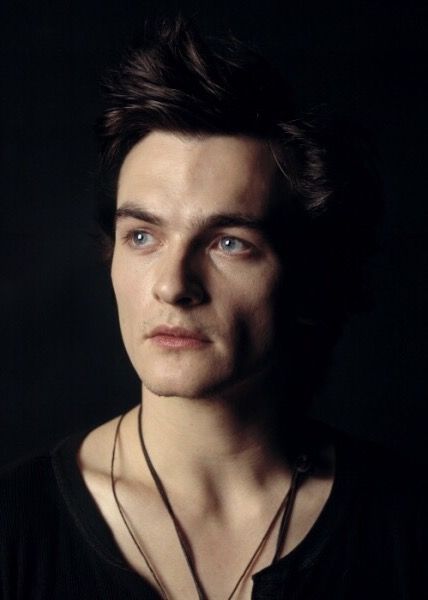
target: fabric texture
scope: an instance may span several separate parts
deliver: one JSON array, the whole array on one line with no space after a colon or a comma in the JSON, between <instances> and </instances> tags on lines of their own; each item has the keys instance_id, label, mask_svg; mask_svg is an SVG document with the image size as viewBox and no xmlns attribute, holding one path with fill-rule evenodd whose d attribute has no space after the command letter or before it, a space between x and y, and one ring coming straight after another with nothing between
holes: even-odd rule
<instances>
[{"instance_id":1,"label":"fabric texture","mask_svg":"<svg viewBox=\"0 0 428 600\"><path fill-rule=\"evenodd\" d=\"M373 445L353 440L342 434L336 434L337 465L332 492L320 516L304 540L288 555L255 575L252 599L257 600L346 600L378 598L405 600L420 598L426 593L425 542L427 514L422 486L425 471ZM156 599L160 597L146 581L126 564L109 529L84 483L76 462L76 453L85 433L68 437L52 451L1 470L0 479L0 600L77 599L81 600Z\"/></svg>"}]
</instances>

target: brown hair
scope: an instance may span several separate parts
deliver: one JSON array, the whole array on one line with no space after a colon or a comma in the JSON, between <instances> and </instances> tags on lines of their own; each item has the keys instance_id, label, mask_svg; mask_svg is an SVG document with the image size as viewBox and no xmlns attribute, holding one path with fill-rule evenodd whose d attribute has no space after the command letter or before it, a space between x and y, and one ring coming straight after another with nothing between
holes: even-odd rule
<instances>
[{"instance_id":1,"label":"brown hair","mask_svg":"<svg viewBox=\"0 0 428 600\"><path fill-rule=\"evenodd\" d=\"M382 205L379 179L373 165L371 145L356 127L348 122L317 119L313 116L298 117L289 89L280 75L259 55L231 37L209 43L201 38L192 23L180 17L149 29L127 53L121 65L110 73L105 82L106 107L97 127L101 151L102 181L100 211L100 223L109 240L114 241L115 188L120 167L128 151L150 131L161 130L195 135L224 134L245 134L266 140L270 145L281 174L281 193L284 198L282 215L275 223L274 238L287 266L286 288L287 314L307 325L320 326L333 340L349 315L368 306L368 289L363 275L366 259L375 248L376 232Z\"/></svg>"}]
</instances>

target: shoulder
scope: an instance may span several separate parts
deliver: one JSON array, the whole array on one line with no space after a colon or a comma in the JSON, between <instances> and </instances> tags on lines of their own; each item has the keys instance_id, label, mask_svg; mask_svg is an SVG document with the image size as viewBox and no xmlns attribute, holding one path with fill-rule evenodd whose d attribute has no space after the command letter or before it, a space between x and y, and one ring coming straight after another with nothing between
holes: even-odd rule
<instances>
[{"instance_id":1,"label":"shoulder","mask_svg":"<svg viewBox=\"0 0 428 600\"><path fill-rule=\"evenodd\" d=\"M92 430L88 432L77 450L77 461L80 472L87 486L93 495L97 497L99 488L110 488L111 467L113 446L115 445L115 439L119 432L120 426L120 439L125 442L127 448L132 448L139 447L139 441L137 438L137 429L135 425L138 409L138 405L125 414L114 418L104 423ZM122 446L122 442L117 443L119 454L119 459Z\"/></svg>"},{"instance_id":2,"label":"shoulder","mask_svg":"<svg viewBox=\"0 0 428 600\"><path fill-rule=\"evenodd\" d=\"M53 518L54 508L57 503L56 497L57 495L55 479L50 454L45 454L31 457L4 467L0 471L0 533L1 545L18 545L22 539L32 534L37 534L43 522Z\"/></svg>"},{"instance_id":3,"label":"shoulder","mask_svg":"<svg viewBox=\"0 0 428 600\"><path fill-rule=\"evenodd\" d=\"M359 439L343 434L338 434L338 464L340 468L353 483L356 509L364 521L371 524L373 532L381 532L385 543L389 540L392 544L403 543L409 547L421 548L428 530L428 511L426 503L427 481L427 462L420 457L384 447L377 443ZM339 457L340 451L343 455L343 461Z\"/></svg>"},{"instance_id":4,"label":"shoulder","mask_svg":"<svg viewBox=\"0 0 428 600\"><path fill-rule=\"evenodd\" d=\"M118 422L120 417L115 418L98 426L87 433L82 440L82 442L77 450L77 456L79 467L83 475L90 474L107 474L110 469L110 457Z\"/></svg>"},{"instance_id":5,"label":"shoulder","mask_svg":"<svg viewBox=\"0 0 428 600\"><path fill-rule=\"evenodd\" d=\"M48 452L43 454L29 457L20 461L16 461L0 468L0 503L4 506L8 501L12 500L15 502L24 501L30 497L32 498L37 494L43 493L47 491L46 484L53 480L53 473L51 456Z\"/></svg>"},{"instance_id":6,"label":"shoulder","mask_svg":"<svg viewBox=\"0 0 428 600\"><path fill-rule=\"evenodd\" d=\"M388 447L378 442L368 440L317 422L315 422L316 432L320 437L331 441L335 449L335 479L339 482L346 482L346 494L352 495L355 500L364 510L382 512L385 517L394 515L411 519L417 515L428 515L425 499L427 488L428 459ZM340 489L345 490L343 484Z\"/></svg>"},{"instance_id":7,"label":"shoulder","mask_svg":"<svg viewBox=\"0 0 428 600\"><path fill-rule=\"evenodd\" d=\"M342 452L344 457L343 466L351 470L361 479L361 483L372 486L376 489L381 488L388 492L394 490L403 496L417 490L426 484L426 476L428 461L420 457L388 447L376 442L358 438L342 432L336 433L336 443L338 452Z\"/></svg>"}]
</instances>

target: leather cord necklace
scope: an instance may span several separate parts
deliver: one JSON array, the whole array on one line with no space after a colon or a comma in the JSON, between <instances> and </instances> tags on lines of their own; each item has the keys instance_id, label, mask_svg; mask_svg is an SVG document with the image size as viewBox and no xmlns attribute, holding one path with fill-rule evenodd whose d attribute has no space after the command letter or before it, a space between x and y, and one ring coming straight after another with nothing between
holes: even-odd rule
<instances>
[{"instance_id":1,"label":"leather cord necklace","mask_svg":"<svg viewBox=\"0 0 428 600\"><path fill-rule=\"evenodd\" d=\"M271 565L279 560L286 537L298 486L303 476L308 473L310 467L306 455L300 455L296 461L293 469L290 487L273 517L266 531L257 547L226 600L232 600L241 583L250 571L264 547L279 517L282 513L277 539L275 553ZM198 595L198 600L209 600L196 569L195 561L190 543L184 530L174 511L164 486L151 460L145 444L142 429L142 404L140 404L138 415L138 432L142 451L147 465L159 494L172 521ZM114 473L114 468L116 449L120 426L125 415L121 415L116 428L111 461L111 485L114 499L122 519L130 536L152 575L161 592L164 599L168 600L169 596L156 571L143 548L137 539L129 524L117 495Z\"/></svg>"},{"instance_id":2,"label":"leather cord necklace","mask_svg":"<svg viewBox=\"0 0 428 600\"><path fill-rule=\"evenodd\" d=\"M111 486L115 502L123 522L129 534L140 554L143 558L149 570L160 590L164 599L168 600L168 595L155 569L137 538L128 522L128 521L118 497L116 489L116 484L114 470L116 450L120 427L125 414L124 412L119 419L116 428L112 453L111 460L110 474Z\"/></svg>"}]
</instances>

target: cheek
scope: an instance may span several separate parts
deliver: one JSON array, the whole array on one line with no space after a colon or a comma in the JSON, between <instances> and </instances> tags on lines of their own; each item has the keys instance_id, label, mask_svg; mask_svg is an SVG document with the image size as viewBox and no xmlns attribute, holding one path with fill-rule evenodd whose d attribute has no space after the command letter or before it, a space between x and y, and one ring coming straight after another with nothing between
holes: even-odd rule
<instances>
[{"instance_id":1,"label":"cheek","mask_svg":"<svg viewBox=\"0 0 428 600\"><path fill-rule=\"evenodd\" d=\"M237 331L237 336L243 346L258 348L270 346L274 335L276 316L276 304L279 276L278 269L266 269L262 272L242 274L234 279L234 285L230 287L228 295L224 292L224 297L229 297L229 306L225 311L234 314ZM229 293L233 288L233 294Z\"/></svg>"},{"instance_id":2,"label":"cheek","mask_svg":"<svg viewBox=\"0 0 428 600\"><path fill-rule=\"evenodd\" d=\"M141 279L132 267L128 265L124 269L119 258L114 257L112 262L111 277L117 305L120 325L123 337L126 338L130 335L133 321L135 324L135 316L141 313L141 304L143 300L141 293Z\"/></svg>"}]
</instances>

